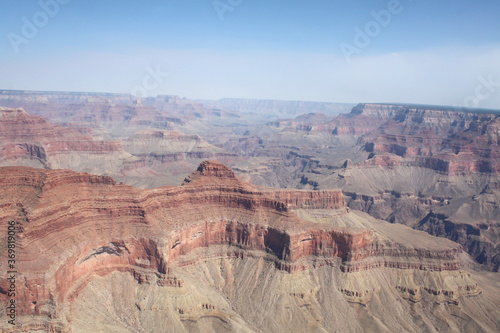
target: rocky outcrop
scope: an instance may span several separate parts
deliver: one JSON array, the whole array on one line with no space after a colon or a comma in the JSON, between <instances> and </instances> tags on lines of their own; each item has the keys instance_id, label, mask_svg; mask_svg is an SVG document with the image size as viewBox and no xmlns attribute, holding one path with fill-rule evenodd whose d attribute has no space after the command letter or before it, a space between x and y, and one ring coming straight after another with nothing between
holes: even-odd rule
<instances>
[{"instance_id":1,"label":"rocky outcrop","mask_svg":"<svg viewBox=\"0 0 500 333\"><path fill-rule=\"evenodd\" d=\"M353 107L350 113L345 115L340 115L329 124L332 129L332 134L337 135L354 135L358 136L367 134L376 129L387 121L391 119L401 111L402 107L397 105L369 104L358 104L357 106Z\"/></svg>"},{"instance_id":2,"label":"rocky outcrop","mask_svg":"<svg viewBox=\"0 0 500 333\"><path fill-rule=\"evenodd\" d=\"M280 128L280 136L288 132L295 132L297 136L305 132L309 135L328 132L336 137L351 136L360 137L358 145L370 154L364 165L391 167L403 165L430 168L439 172L460 175L481 172L499 173L499 140L500 116L494 112L466 112L450 107L443 107L419 105L377 104L357 104L351 112L334 118L319 114L310 114L297 117L293 119L274 121L268 126ZM305 139L302 146L309 143Z\"/></svg>"},{"instance_id":3,"label":"rocky outcrop","mask_svg":"<svg viewBox=\"0 0 500 333\"><path fill-rule=\"evenodd\" d=\"M497 206L498 190L494 190L499 178L499 114L494 111L481 111L460 110L450 107L415 105L360 104L346 117L354 121L359 118L362 124L362 117L372 116L379 119L372 122L375 127L358 139L358 147L369 154L365 160L355 162L348 160L330 176L316 168L312 170L321 172L321 176L316 176L312 172L302 176L305 185L314 184L315 188L339 187L343 189L349 208L365 211L375 217L425 230L434 235L451 239L461 244L485 269L498 270L496 263L499 249ZM433 226L430 213L446 216L448 228ZM463 230L479 230L476 236ZM485 188L489 188L489 194L482 194ZM479 225L485 226L480 230Z\"/></svg>"},{"instance_id":4,"label":"rocky outcrop","mask_svg":"<svg viewBox=\"0 0 500 333\"><path fill-rule=\"evenodd\" d=\"M16 165L39 166L47 168L72 168L76 170L92 170L97 169L90 164L91 160L102 159L104 155L110 160L126 159L129 155L123 151L121 143L116 141L107 141L96 139L90 134L91 130L87 128L64 127L52 124L40 117L32 115L21 109L0 108L0 163L4 165ZM109 160L108 164L113 163Z\"/></svg>"},{"instance_id":5,"label":"rocky outcrop","mask_svg":"<svg viewBox=\"0 0 500 333\"><path fill-rule=\"evenodd\" d=\"M125 182L138 183L143 187L151 187L169 184L168 178L174 176L185 177L190 169L194 168L205 159L215 159L225 162L237 160L237 156L210 144L197 135L187 135L177 131L155 130L140 131L125 140L105 140L90 127L66 123L66 127L50 123L42 117L32 115L21 109L0 108L0 165L20 165L53 169L70 169L114 176ZM180 181L176 178L176 184Z\"/></svg>"},{"instance_id":6,"label":"rocky outcrop","mask_svg":"<svg viewBox=\"0 0 500 333\"><path fill-rule=\"evenodd\" d=\"M387 165L387 161L383 161L383 156L391 160L392 165L409 165L430 168L439 172L460 175L481 172L500 173L500 153L498 135L500 127L500 115L494 114L461 112L454 110L443 110L414 106L404 107L390 119L362 139L366 151L374 154L376 158L366 163L376 165Z\"/></svg>"},{"instance_id":7,"label":"rocky outcrop","mask_svg":"<svg viewBox=\"0 0 500 333\"><path fill-rule=\"evenodd\" d=\"M425 234L401 226L390 232L391 225L369 222L346 211L340 191L273 191L257 189L238 180L230 169L219 163L206 161L179 187L165 187L148 190L141 190L115 183L112 178L72 172L67 170L45 170L22 167L3 167L0 173L0 221L4 231L11 222L16 228L16 269L22 279L16 286L17 318L21 330L28 331L42 327L46 330L69 331L72 325L71 304L78 301L88 286L96 281L118 273L128 274L140 285L152 285L162 288L183 288L191 283L176 275L194 264L223 257L229 260L248 260L255 257L273 265L277 270L294 274L329 266L333 274L358 274L373 270L414 270L418 276L429 274L439 279L438 275L461 271L460 246L452 242L433 239ZM347 277L339 291L345 297L345 301L369 304L369 299L378 297L376 290L363 291L363 287ZM481 293L476 283L458 279L453 300L458 302L461 297ZM444 285L425 284L425 277L418 285L426 296L441 295ZM0 300L9 301L7 280L3 277L0 284ZM191 307L181 307L177 315L192 313ZM304 216L320 214L328 223ZM210 302L202 310L214 310ZM9 326L2 324L4 331L9 332ZM6 233L0 237L6 243ZM403 294L408 290L399 288Z\"/></svg>"},{"instance_id":8,"label":"rocky outcrop","mask_svg":"<svg viewBox=\"0 0 500 333\"><path fill-rule=\"evenodd\" d=\"M479 263L485 267L497 273L500 266L500 245L493 242L484 236L485 230L492 228L486 224L472 225L474 224L455 222L446 215L437 213L431 211L417 224L416 229L422 230L434 235L441 237L445 237L463 245L464 249Z\"/></svg>"},{"instance_id":9,"label":"rocky outcrop","mask_svg":"<svg viewBox=\"0 0 500 333\"><path fill-rule=\"evenodd\" d=\"M402 110L402 106L374 104L359 104L352 108L351 112L346 114L341 114L335 117L314 113L310 113L306 115L302 115L290 120L279 120L269 123L269 125L282 128L289 131L293 130L297 131L316 132L327 132L336 135L347 135L360 136L371 132L376 129L387 121L391 119Z\"/></svg>"},{"instance_id":10,"label":"rocky outcrop","mask_svg":"<svg viewBox=\"0 0 500 333\"><path fill-rule=\"evenodd\" d=\"M339 190L321 190L317 191L299 190L277 190L267 193L277 200L286 204L293 209L326 209L345 210L344 198L342 192Z\"/></svg>"},{"instance_id":11,"label":"rocky outcrop","mask_svg":"<svg viewBox=\"0 0 500 333\"><path fill-rule=\"evenodd\" d=\"M147 126L162 129L172 129L177 125L184 124L183 117L195 117L209 114L211 111L202 105L187 99L180 98L176 96L169 96L161 95L156 97L140 98L127 94L101 93L71 92L16 91L12 90L0 90L0 105L13 108L24 108L33 114L51 120L63 120L69 122L83 122L107 124L121 124L123 132L123 126Z\"/></svg>"},{"instance_id":12,"label":"rocky outcrop","mask_svg":"<svg viewBox=\"0 0 500 333\"><path fill-rule=\"evenodd\" d=\"M199 166L196 171L189 176L184 180L183 184L188 184L194 182L200 183L201 182L208 185L209 184L219 183L220 180L223 180L231 183L234 185L245 185L236 180L236 176L232 170L226 166L214 161L203 161ZM219 180L219 181L214 182L214 180Z\"/></svg>"},{"instance_id":13,"label":"rocky outcrop","mask_svg":"<svg viewBox=\"0 0 500 333\"><path fill-rule=\"evenodd\" d=\"M394 191L388 192L382 192L377 195L366 195L345 191L344 194L349 208L365 212L376 218L385 220L394 223L400 223L406 225L413 226L414 221L422 220L431 208L444 205L448 202L449 198L445 198L436 196L432 197L419 197L411 193L402 193Z\"/></svg>"},{"instance_id":14,"label":"rocky outcrop","mask_svg":"<svg viewBox=\"0 0 500 333\"><path fill-rule=\"evenodd\" d=\"M182 179L189 173L186 171L195 168L201 161L209 159L226 162L238 159L237 155L226 152L224 149L216 147L210 144L197 135L189 135L176 131L152 130L140 131L123 141L124 150L133 155L136 159L124 162L121 172L124 181L127 181L127 176L135 176L140 175L140 178L156 178L157 180L151 179L153 183L145 187L153 187L165 184L162 178L166 178L178 175ZM175 185L180 181L176 179Z\"/></svg>"}]
</instances>

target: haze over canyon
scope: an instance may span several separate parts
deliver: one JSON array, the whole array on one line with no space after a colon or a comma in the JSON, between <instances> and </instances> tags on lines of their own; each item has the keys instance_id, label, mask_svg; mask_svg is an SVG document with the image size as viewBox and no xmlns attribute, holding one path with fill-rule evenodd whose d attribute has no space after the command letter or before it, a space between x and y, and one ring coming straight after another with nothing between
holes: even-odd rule
<instances>
[{"instance_id":1,"label":"haze over canyon","mask_svg":"<svg viewBox=\"0 0 500 333\"><path fill-rule=\"evenodd\" d=\"M140 98L125 94L0 90L0 229L0 299L1 332L496 332L500 331L500 111L414 104L356 104L242 99L196 100L164 95ZM9 322L13 307L15 303L15 325ZM13 252L15 264L8 261Z\"/></svg>"}]
</instances>

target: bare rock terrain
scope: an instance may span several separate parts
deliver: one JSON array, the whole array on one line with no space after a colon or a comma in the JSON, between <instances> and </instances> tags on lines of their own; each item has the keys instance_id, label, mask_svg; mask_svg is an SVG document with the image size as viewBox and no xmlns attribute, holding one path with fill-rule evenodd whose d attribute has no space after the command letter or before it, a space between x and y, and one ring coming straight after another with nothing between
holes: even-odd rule
<instances>
[{"instance_id":1,"label":"bare rock terrain","mask_svg":"<svg viewBox=\"0 0 500 333\"><path fill-rule=\"evenodd\" d=\"M5 107L2 112L11 115L2 117L4 131L0 135L2 147L0 165L22 165L55 169L62 168L113 176L117 180L143 189L178 184L204 159L218 160L230 166L244 179L257 185L315 190L341 188L346 196L349 207L366 212L377 218L406 225L457 241L485 268L495 271L499 269L499 167L499 115L493 111L468 110L422 105L358 104L348 114L334 115L343 106L325 103L246 100L193 101L175 96L161 96L140 99L124 94L110 94L0 91L0 104L12 107L24 107L31 113L45 117L50 121ZM262 120L306 111L313 111L290 119Z\"/></svg>"},{"instance_id":2,"label":"bare rock terrain","mask_svg":"<svg viewBox=\"0 0 500 333\"><path fill-rule=\"evenodd\" d=\"M500 222L498 194L500 153L499 144L499 129L500 113L486 110L474 112L433 106L375 104L359 104L348 114L335 117L313 113L290 119L272 121L263 127L226 143L225 149L247 157L246 161L238 162L232 166L256 184L284 187L315 189L341 188L346 196L348 207L367 212L372 216L395 223L400 223L457 241L485 268L495 271L499 269L500 242L498 229Z\"/></svg>"},{"instance_id":3,"label":"bare rock terrain","mask_svg":"<svg viewBox=\"0 0 500 333\"><path fill-rule=\"evenodd\" d=\"M20 332L270 332L284 331L301 332L499 332L500 196L500 113L493 110L461 110L449 107L393 104L359 104L346 114L336 115L347 106L329 103L226 99L215 101L194 101L174 96L138 98L123 94L5 91L0 91L0 190L0 227L6 230L10 221L16 223L16 295L18 324L15 330L4 322L1 331ZM8 276L0 276L0 302L10 302ZM2 233L1 251L7 253L7 233Z\"/></svg>"},{"instance_id":4,"label":"bare rock terrain","mask_svg":"<svg viewBox=\"0 0 500 333\"><path fill-rule=\"evenodd\" d=\"M16 285L17 325L15 330L4 321L0 324L4 332L156 332L175 331L234 332L304 331L333 332L433 331L494 332L499 330L499 282L496 274L475 270L475 265L459 244L396 224L390 224L346 207L340 190L274 190L254 186L240 181L232 170L219 163L206 161L180 187L169 186L145 190L118 184L111 178L64 170L47 170L24 167L0 167L0 225L5 231L10 220L16 223L17 279ZM0 299L5 304L9 300L6 276L1 276ZM5 262L1 261L1 272L6 272ZM4 232L1 244L7 244Z\"/></svg>"},{"instance_id":5,"label":"bare rock terrain","mask_svg":"<svg viewBox=\"0 0 500 333\"><path fill-rule=\"evenodd\" d=\"M153 187L168 184L179 184L191 168L195 168L204 159L216 159L226 162L238 159L236 155L210 144L197 135L189 135L173 130L149 130L137 131L128 137L111 139L87 123L66 123L54 124L41 117L30 114L21 108L16 109L0 107L0 165L20 165L51 169L65 169L114 176L117 180L142 187Z\"/></svg>"}]
</instances>

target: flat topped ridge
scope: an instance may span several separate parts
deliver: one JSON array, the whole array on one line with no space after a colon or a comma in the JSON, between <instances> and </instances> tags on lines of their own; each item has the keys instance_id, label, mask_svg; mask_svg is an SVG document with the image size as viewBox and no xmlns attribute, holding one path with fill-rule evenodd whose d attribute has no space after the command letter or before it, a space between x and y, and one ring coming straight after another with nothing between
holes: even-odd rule
<instances>
[{"instance_id":1,"label":"flat topped ridge","mask_svg":"<svg viewBox=\"0 0 500 333\"><path fill-rule=\"evenodd\" d=\"M4 107L0 106L0 123L15 123L15 125L20 124L26 124L26 122L33 123L48 123L44 118L31 114L26 111L22 108L14 108Z\"/></svg>"},{"instance_id":2,"label":"flat topped ridge","mask_svg":"<svg viewBox=\"0 0 500 333\"><path fill-rule=\"evenodd\" d=\"M135 139L142 139L140 138L148 139L150 138L174 140L189 140L204 141L199 135L193 134L186 134L176 130L145 130L143 131L138 131L135 135L130 138Z\"/></svg>"},{"instance_id":3,"label":"flat topped ridge","mask_svg":"<svg viewBox=\"0 0 500 333\"><path fill-rule=\"evenodd\" d=\"M496 109L469 108L465 107L455 106L435 105L417 104L408 103L404 104L400 103L361 103L352 108L351 114L357 114L355 115L363 114L367 115L383 111L386 112L403 112L408 111L412 113L423 113L431 114L431 113L448 115L463 114L483 114L495 116L500 114L500 110Z\"/></svg>"},{"instance_id":4,"label":"flat topped ridge","mask_svg":"<svg viewBox=\"0 0 500 333\"><path fill-rule=\"evenodd\" d=\"M22 108L12 108L0 106L0 114L21 114L30 115Z\"/></svg>"},{"instance_id":5,"label":"flat topped ridge","mask_svg":"<svg viewBox=\"0 0 500 333\"><path fill-rule=\"evenodd\" d=\"M46 190L52 189L64 185L79 184L77 183L93 184L116 185L116 181L111 176L101 176L83 172L76 172L72 170L64 169L51 170L22 166L7 166L3 167L0 167L0 186L6 185L11 186L29 186Z\"/></svg>"},{"instance_id":6,"label":"flat topped ridge","mask_svg":"<svg viewBox=\"0 0 500 333\"><path fill-rule=\"evenodd\" d=\"M54 138L58 136L62 136L61 130L66 131L75 131L74 136L80 134L75 130L67 129L51 123L47 122L44 118L30 114L21 108L0 108L0 136L2 144L14 141L25 144L26 140L31 140L35 138ZM2 155L4 156L5 150Z\"/></svg>"}]
</instances>

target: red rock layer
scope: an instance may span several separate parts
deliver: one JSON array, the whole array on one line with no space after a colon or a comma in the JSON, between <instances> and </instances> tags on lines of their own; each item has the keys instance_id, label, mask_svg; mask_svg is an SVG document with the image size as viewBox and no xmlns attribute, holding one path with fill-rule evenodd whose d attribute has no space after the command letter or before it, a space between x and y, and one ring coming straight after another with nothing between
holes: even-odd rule
<instances>
[{"instance_id":1,"label":"red rock layer","mask_svg":"<svg viewBox=\"0 0 500 333\"><path fill-rule=\"evenodd\" d=\"M156 281L160 285L179 286L184 283L171 274L170 267L182 262L182 258L197 248L218 245L227 246L227 255L234 257L246 256L252 250L261 251L281 269L291 272L306 269L299 261L317 257L330 265L339 265L346 272L370 269L374 267L410 268L425 270L455 270L459 268L456 257L461 247L449 244L438 249L428 250L410 247L388 240L370 229L340 228L332 224L314 223L302 220L293 212L292 208L339 209L345 207L339 191L280 191L276 194L266 191L260 191L239 181L230 169L216 162L204 162L182 187L165 187L148 190L140 190L124 185L118 185L109 177L102 177L65 170L44 170L22 167L0 167L0 228L6 231L8 220L17 222L17 270L22 273L23 282L18 284L18 315L37 315L57 318L58 311L75 297L95 275L104 276L114 271L129 272L141 283ZM4 275L0 278L0 300L7 301L8 286ZM6 233L1 233L0 240L6 244ZM5 262L1 261L0 270L6 272Z\"/></svg>"},{"instance_id":2,"label":"red rock layer","mask_svg":"<svg viewBox=\"0 0 500 333\"><path fill-rule=\"evenodd\" d=\"M353 135L360 136L371 132L387 121L391 119L401 110L401 106L372 104L359 104L354 107L350 113L346 114L342 114L336 117L327 116L322 114L317 114L313 113L306 115L299 116L290 120L281 120L272 122L268 125L285 128L283 130L315 132L328 132L335 135Z\"/></svg>"},{"instance_id":3,"label":"red rock layer","mask_svg":"<svg viewBox=\"0 0 500 333\"><path fill-rule=\"evenodd\" d=\"M352 135L363 135L371 132L387 121L393 118L397 114L400 109L400 106L376 104L359 104L352 109L351 113L339 116L331 122L332 134L339 135L343 135L347 134Z\"/></svg>"},{"instance_id":4,"label":"red rock layer","mask_svg":"<svg viewBox=\"0 0 500 333\"><path fill-rule=\"evenodd\" d=\"M175 125L184 123L183 117L203 117L214 112L195 102L175 96L161 96L146 98L137 98L128 94L84 93L72 92L48 92L26 91L0 91L0 106L18 108L22 107L31 113L52 120L61 120L75 122L108 123L124 123L134 126L142 125L147 126L154 124L156 128L173 129Z\"/></svg>"},{"instance_id":5,"label":"red rock layer","mask_svg":"<svg viewBox=\"0 0 500 333\"><path fill-rule=\"evenodd\" d=\"M14 109L0 108L0 157L4 159L9 159L22 156L37 158L44 162L48 163L47 159L52 155L74 151L79 152L88 152L98 154L103 154L122 151L120 142L95 140L86 130L69 127L64 127L52 124L40 117L31 115L22 109Z\"/></svg>"},{"instance_id":6,"label":"red rock layer","mask_svg":"<svg viewBox=\"0 0 500 333\"><path fill-rule=\"evenodd\" d=\"M318 114L300 116L294 119L277 121L269 124L291 131L330 132L335 135L349 135L362 136L360 143L366 151L372 153L372 157L363 164L368 165L390 166L407 165L429 168L443 173L462 174L481 172L498 173L500 169L500 117L498 113L479 113L458 111L452 108L410 105L374 104L359 104L348 114L338 116L334 118Z\"/></svg>"},{"instance_id":7,"label":"red rock layer","mask_svg":"<svg viewBox=\"0 0 500 333\"><path fill-rule=\"evenodd\" d=\"M369 134L363 137L363 142L367 151L375 154L375 158L366 162L366 164L390 166L399 165L411 165L424 167L451 174L466 174L478 172L500 173L500 116L494 113L488 114L471 113L448 110L439 110L416 107L407 107L401 109L394 117Z\"/></svg>"},{"instance_id":8,"label":"red rock layer","mask_svg":"<svg viewBox=\"0 0 500 333\"><path fill-rule=\"evenodd\" d=\"M317 191L295 190L277 190L266 193L270 196L281 202L284 202L289 207L293 209L341 209L346 207L345 205L343 196L341 190L323 190Z\"/></svg>"}]
</instances>

